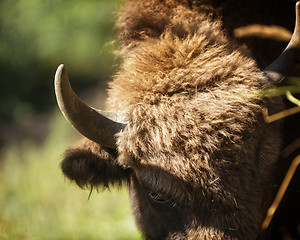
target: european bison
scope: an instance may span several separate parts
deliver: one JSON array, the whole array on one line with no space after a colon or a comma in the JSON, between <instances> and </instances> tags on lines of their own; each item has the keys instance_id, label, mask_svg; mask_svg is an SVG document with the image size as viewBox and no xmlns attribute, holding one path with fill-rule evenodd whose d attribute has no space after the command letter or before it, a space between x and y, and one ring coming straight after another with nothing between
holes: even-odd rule
<instances>
[{"instance_id":1,"label":"european bison","mask_svg":"<svg viewBox=\"0 0 300 240\"><path fill-rule=\"evenodd\" d=\"M280 97L264 97L261 91L277 86L285 76L293 72L299 62L300 24L300 4L296 4L297 14L297 26L288 47L277 60L263 70L259 70L273 54L282 51L280 42L256 38L234 39L234 28L254 23L266 24L282 22L286 29L290 27L294 14L290 11L291 2L266 1L200 0L128 0L120 12L117 26L120 31L119 37L122 46L120 53L124 60L110 85L106 111L93 109L81 102L71 89L63 64L57 69L55 86L59 106L67 120L87 138L67 151L61 166L65 175L80 186L104 187L128 181L132 210L139 228L146 239L253 239L266 237L260 228L273 192L273 171L278 162L281 145L280 122L266 124L261 113L266 107L270 114L281 111L283 107Z\"/></svg>"}]
</instances>

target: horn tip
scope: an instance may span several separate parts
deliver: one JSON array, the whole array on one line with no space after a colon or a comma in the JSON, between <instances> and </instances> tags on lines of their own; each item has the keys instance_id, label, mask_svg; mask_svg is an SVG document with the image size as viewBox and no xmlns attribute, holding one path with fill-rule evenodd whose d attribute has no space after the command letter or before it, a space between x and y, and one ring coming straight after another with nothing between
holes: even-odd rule
<instances>
[{"instance_id":1,"label":"horn tip","mask_svg":"<svg viewBox=\"0 0 300 240\"><path fill-rule=\"evenodd\" d=\"M64 64L60 64L57 69L55 74L54 83L55 94L58 101L58 102L59 107L61 105L61 101L59 100L63 97L61 96L62 94L63 88L64 88L69 84L68 81L69 81L68 78L65 68Z\"/></svg>"},{"instance_id":2,"label":"horn tip","mask_svg":"<svg viewBox=\"0 0 300 240\"><path fill-rule=\"evenodd\" d=\"M296 19L299 17L300 13L300 1L297 1L295 6L296 12Z\"/></svg>"},{"instance_id":3,"label":"horn tip","mask_svg":"<svg viewBox=\"0 0 300 240\"><path fill-rule=\"evenodd\" d=\"M57 69L55 75L55 82L61 81L62 75L63 75L65 71L65 67L64 64L60 64Z\"/></svg>"},{"instance_id":4,"label":"horn tip","mask_svg":"<svg viewBox=\"0 0 300 240\"><path fill-rule=\"evenodd\" d=\"M63 72L64 68L65 68L64 64L60 64L57 69L57 72Z\"/></svg>"}]
</instances>

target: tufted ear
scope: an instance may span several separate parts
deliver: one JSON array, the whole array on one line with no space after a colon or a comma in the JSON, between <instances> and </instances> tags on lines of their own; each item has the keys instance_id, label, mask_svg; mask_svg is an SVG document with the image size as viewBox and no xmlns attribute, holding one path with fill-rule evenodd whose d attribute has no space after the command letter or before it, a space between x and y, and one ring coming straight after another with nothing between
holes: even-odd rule
<instances>
[{"instance_id":1,"label":"tufted ear","mask_svg":"<svg viewBox=\"0 0 300 240\"><path fill-rule=\"evenodd\" d=\"M61 168L66 177L75 182L81 187L93 187L100 188L102 187L107 188L111 185L115 184L119 185L128 178L128 171L117 163L116 159L117 153L113 150L101 147L100 145L89 140L84 138L77 144L66 151L64 159L61 163Z\"/></svg>"}]
</instances>

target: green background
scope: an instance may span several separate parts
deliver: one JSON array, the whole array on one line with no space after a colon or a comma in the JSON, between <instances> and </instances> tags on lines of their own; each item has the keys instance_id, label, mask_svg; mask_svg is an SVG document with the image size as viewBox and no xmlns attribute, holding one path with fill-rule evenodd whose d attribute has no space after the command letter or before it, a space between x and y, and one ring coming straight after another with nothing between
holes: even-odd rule
<instances>
[{"instance_id":1,"label":"green background","mask_svg":"<svg viewBox=\"0 0 300 240\"><path fill-rule=\"evenodd\" d=\"M91 0L87 1L71 0L0 0L0 7L0 240L12 239L41 240L102 239L109 240L141 238L136 228L129 206L127 190L122 188L109 191L94 191L88 201L89 191L80 189L65 179L59 167L63 152L81 137L67 124L56 105L53 84L54 75L58 65L63 62L68 70L73 88L82 98L97 105L102 105L105 92L100 97L95 94L96 90L106 89L106 84L111 78L120 60L113 54L116 49L114 23L116 19L116 12L122 4L117 0Z\"/></svg>"}]
</instances>

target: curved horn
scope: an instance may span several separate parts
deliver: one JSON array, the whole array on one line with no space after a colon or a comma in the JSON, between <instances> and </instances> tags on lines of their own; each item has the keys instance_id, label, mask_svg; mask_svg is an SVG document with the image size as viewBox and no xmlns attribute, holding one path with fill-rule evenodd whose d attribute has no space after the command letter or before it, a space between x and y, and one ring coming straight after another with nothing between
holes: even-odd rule
<instances>
[{"instance_id":1,"label":"curved horn","mask_svg":"<svg viewBox=\"0 0 300 240\"><path fill-rule=\"evenodd\" d=\"M67 73L63 64L61 64L58 68L55 75L55 92L58 104L60 109L64 116L72 126L76 129L83 135L91 140L100 144L105 147L116 149L116 143L115 134L121 131L125 126L124 119L124 115L120 113L108 112L92 108L83 103L74 92L71 87Z\"/></svg>"},{"instance_id":2,"label":"curved horn","mask_svg":"<svg viewBox=\"0 0 300 240\"><path fill-rule=\"evenodd\" d=\"M284 78L285 76L290 75L299 75L300 51L300 0L296 4L296 19L294 32L290 41L288 45L281 55L271 64L267 68L263 70L264 73L275 85L280 83Z\"/></svg>"}]
</instances>

